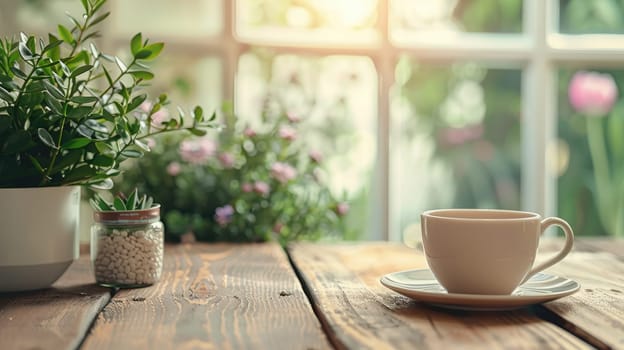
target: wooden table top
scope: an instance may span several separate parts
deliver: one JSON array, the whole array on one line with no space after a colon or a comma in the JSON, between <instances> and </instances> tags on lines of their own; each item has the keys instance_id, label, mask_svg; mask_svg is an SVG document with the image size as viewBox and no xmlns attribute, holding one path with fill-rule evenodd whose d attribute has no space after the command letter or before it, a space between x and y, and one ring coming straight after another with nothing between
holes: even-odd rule
<instances>
[{"instance_id":1,"label":"wooden table top","mask_svg":"<svg viewBox=\"0 0 624 350\"><path fill-rule=\"evenodd\" d=\"M624 241L580 239L576 242L574 250L565 260L546 271L579 281L581 289L573 295L547 303L510 311L463 311L440 309L420 303L387 289L378 282L381 275L402 270L426 267L422 253L399 244L382 242L338 243L296 243L284 250L276 244L191 244L167 246L163 276L159 283L146 288L114 290L95 285L88 256L82 256L51 289L31 292L0 294L0 349L334 349L481 349L498 348L547 349L624 348ZM551 251L563 242L557 241L542 242L543 252Z\"/></svg>"}]
</instances>

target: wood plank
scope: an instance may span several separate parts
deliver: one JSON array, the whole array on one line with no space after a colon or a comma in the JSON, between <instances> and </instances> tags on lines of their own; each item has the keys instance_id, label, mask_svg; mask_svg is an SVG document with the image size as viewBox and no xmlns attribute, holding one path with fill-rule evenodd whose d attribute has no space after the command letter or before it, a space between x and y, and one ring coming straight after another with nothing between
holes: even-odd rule
<instances>
[{"instance_id":1,"label":"wood plank","mask_svg":"<svg viewBox=\"0 0 624 350\"><path fill-rule=\"evenodd\" d=\"M581 239L577 239L580 250L591 252L607 252L612 254L619 258L620 260L624 260L624 239L604 238L583 238Z\"/></svg>"},{"instance_id":2,"label":"wood plank","mask_svg":"<svg viewBox=\"0 0 624 350\"><path fill-rule=\"evenodd\" d=\"M294 264L311 296L313 305L333 343L337 348L354 349L440 349L529 348L542 349L563 348L567 349L588 348L586 343L553 324L537 317L530 308L504 312L484 312L450 311L429 307L387 289L379 283L380 276L395 271L427 267L423 255L416 250L392 243L326 244L298 243L290 246L288 251Z\"/></svg>"},{"instance_id":3,"label":"wood plank","mask_svg":"<svg viewBox=\"0 0 624 350\"><path fill-rule=\"evenodd\" d=\"M624 262L609 252L589 252L577 251L572 253L561 263L547 270L547 272L560 275L578 281L581 285L581 290L573 295L554 302L543 304L552 314L545 314L563 327L583 338L599 348L624 348ZM599 245L588 244L580 239L577 250L583 250L589 247L593 250Z\"/></svg>"},{"instance_id":4,"label":"wood plank","mask_svg":"<svg viewBox=\"0 0 624 350\"><path fill-rule=\"evenodd\" d=\"M71 265L67 272L49 289L28 292L0 294L0 349L75 349L80 345L93 321L97 316L99 312L110 299L111 295L109 289L96 286L88 256L83 256Z\"/></svg>"},{"instance_id":5,"label":"wood plank","mask_svg":"<svg viewBox=\"0 0 624 350\"><path fill-rule=\"evenodd\" d=\"M326 349L331 347L284 252L278 244L190 244L167 246L163 276L158 284L145 288L120 290L98 318L84 344L83 349L115 349L119 348L136 349L211 349L251 348L274 349Z\"/></svg>"}]
</instances>

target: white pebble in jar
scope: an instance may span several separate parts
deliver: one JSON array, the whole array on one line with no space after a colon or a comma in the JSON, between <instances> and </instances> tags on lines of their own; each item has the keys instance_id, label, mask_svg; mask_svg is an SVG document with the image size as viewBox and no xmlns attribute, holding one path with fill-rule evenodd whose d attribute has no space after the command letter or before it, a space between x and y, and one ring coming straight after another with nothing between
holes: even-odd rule
<instances>
[{"instance_id":1,"label":"white pebble in jar","mask_svg":"<svg viewBox=\"0 0 624 350\"><path fill-rule=\"evenodd\" d=\"M95 218L96 222L92 228L91 255L96 282L101 285L122 288L147 286L156 283L160 278L163 266L164 240L164 232L163 225L159 220L159 206L150 209L138 210L140 215L132 215L132 212L96 212Z\"/></svg>"}]
</instances>

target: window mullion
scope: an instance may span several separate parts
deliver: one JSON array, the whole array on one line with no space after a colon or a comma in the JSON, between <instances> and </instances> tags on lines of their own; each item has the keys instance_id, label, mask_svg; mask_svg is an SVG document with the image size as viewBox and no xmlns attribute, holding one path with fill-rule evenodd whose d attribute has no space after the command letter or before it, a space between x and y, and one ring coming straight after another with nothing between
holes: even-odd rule
<instances>
[{"instance_id":1,"label":"window mullion","mask_svg":"<svg viewBox=\"0 0 624 350\"><path fill-rule=\"evenodd\" d=\"M550 162L548 149L555 137L556 116L555 75L551 61L548 56L547 37L548 18L550 5L547 1L537 0L526 0L525 5L525 30L531 37L534 45L530 59L523 75L522 112L522 148L523 152L522 181L522 205L524 209L538 212L543 215L553 215L556 211L556 183L547 166Z\"/></svg>"}]
</instances>

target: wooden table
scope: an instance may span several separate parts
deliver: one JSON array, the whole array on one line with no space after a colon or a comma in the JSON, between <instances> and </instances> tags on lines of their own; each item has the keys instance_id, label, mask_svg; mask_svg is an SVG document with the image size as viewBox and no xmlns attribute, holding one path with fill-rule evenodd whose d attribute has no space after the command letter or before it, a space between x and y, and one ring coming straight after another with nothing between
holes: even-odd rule
<instances>
[{"instance_id":1,"label":"wooden table","mask_svg":"<svg viewBox=\"0 0 624 350\"><path fill-rule=\"evenodd\" d=\"M581 290L574 295L544 304L511 311L495 312L449 311L421 304L383 287L378 278L387 273L426 266L422 253L399 244L379 242L323 244L311 243L294 243L285 251L275 244L209 244L171 245L166 248L166 261L162 279L154 286L138 289L114 290L95 286L87 255L80 258L51 290L0 295L0 349L333 349L469 349L506 348L547 349L624 348L624 241L578 240L571 255L548 271L581 282ZM555 249L560 241L542 243L545 251Z\"/></svg>"}]
</instances>

